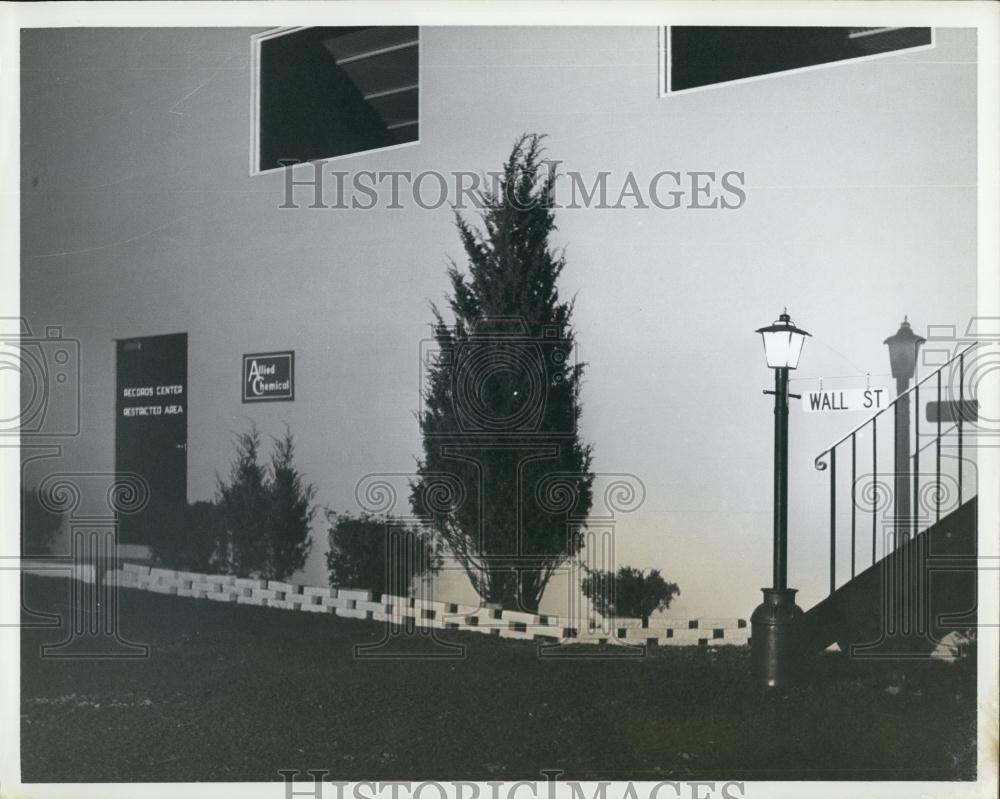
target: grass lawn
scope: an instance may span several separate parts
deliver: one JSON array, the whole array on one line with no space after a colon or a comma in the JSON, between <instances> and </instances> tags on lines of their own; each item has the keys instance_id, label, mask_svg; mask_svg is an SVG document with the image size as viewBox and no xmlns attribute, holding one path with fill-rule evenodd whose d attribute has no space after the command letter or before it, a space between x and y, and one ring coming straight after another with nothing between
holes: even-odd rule
<instances>
[{"instance_id":1,"label":"grass lawn","mask_svg":"<svg viewBox=\"0 0 1000 799\"><path fill-rule=\"evenodd\" d=\"M21 744L24 781L273 781L281 769L329 769L329 780L456 779L540 779L541 769L563 769L565 779L948 779L975 779L975 662L914 664L853 662L836 653L812 659L803 682L786 691L764 692L753 685L747 648L660 648L639 659L538 659L536 644L467 633L436 633L441 640L466 646L462 659L358 660L354 645L378 642L386 632L383 624L282 610L241 606L122 590L120 630L127 639L151 646L149 659L124 661L41 659L38 646L64 640L65 630L23 630ZM29 608L65 613L70 583L59 579L24 576ZM435 652L433 643L422 637L404 642L406 651Z\"/></svg>"}]
</instances>

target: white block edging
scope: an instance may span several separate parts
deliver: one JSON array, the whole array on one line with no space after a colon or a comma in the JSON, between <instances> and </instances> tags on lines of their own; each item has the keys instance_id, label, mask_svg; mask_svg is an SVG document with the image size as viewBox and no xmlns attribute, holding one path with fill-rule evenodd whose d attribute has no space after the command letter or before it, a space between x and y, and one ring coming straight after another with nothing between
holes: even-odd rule
<instances>
[{"instance_id":1,"label":"white block edging","mask_svg":"<svg viewBox=\"0 0 1000 799\"><path fill-rule=\"evenodd\" d=\"M401 626L409 623L417 627L474 632L514 640L595 645L714 646L745 646L749 642L750 630L746 620L736 618L652 619L644 629L640 620L624 618L606 620L605 628L591 629L573 627L556 615L503 610L493 607L464 605L452 602L388 595L376 596L370 590L342 587L309 586L277 581L221 575L210 575L152 567L127 562L105 576L106 583L162 594L226 603L332 615L342 618L369 620ZM22 570L29 574L51 577L71 576L89 583L94 583L94 566L23 561Z\"/></svg>"}]
</instances>

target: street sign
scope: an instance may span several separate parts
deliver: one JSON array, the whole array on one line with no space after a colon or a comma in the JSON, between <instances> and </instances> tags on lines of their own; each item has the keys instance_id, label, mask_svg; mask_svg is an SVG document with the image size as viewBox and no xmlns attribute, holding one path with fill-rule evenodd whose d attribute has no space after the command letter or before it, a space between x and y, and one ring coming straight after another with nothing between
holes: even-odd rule
<instances>
[{"instance_id":1,"label":"street sign","mask_svg":"<svg viewBox=\"0 0 1000 799\"><path fill-rule=\"evenodd\" d=\"M846 412L857 411L876 412L888 406L892 399L891 393L887 388L875 387L870 387L862 389L808 391L803 394L801 404L803 411L811 413L816 412Z\"/></svg>"}]
</instances>

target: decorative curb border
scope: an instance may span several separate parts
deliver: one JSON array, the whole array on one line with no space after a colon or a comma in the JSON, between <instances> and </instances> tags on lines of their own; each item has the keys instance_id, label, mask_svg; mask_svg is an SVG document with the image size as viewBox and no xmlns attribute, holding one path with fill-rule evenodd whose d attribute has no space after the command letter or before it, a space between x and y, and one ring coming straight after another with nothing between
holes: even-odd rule
<instances>
[{"instance_id":1,"label":"decorative curb border","mask_svg":"<svg viewBox=\"0 0 1000 799\"><path fill-rule=\"evenodd\" d=\"M746 646L749 642L750 631L744 618L704 618L681 620L656 620L653 626L643 629L641 620L628 618L607 620L604 628L582 630L563 622L558 616L505 610L488 604L476 606L385 594L376 599L371 591L351 588L306 586L277 581L179 571L126 563L120 569L107 572L105 580L124 588L133 588L168 595L288 610L325 614L427 628L476 632L504 638L554 643L651 645L656 646ZM22 561L22 572L43 576L65 576L67 568L57 569L37 562ZM88 583L95 582L93 565L72 569L72 577Z\"/></svg>"}]
</instances>

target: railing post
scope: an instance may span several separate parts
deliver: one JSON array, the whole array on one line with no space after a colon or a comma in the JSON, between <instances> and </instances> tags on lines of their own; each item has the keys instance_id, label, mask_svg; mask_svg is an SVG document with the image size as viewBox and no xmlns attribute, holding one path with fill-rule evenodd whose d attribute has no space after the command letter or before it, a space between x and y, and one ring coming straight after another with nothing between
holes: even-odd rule
<instances>
[{"instance_id":1,"label":"railing post","mask_svg":"<svg viewBox=\"0 0 1000 799\"><path fill-rule=\"evenodd\" d=\"M830 593L832 594L836 589L836 447L830 452Z\"/></svg>"},{"instance_id":2,"label":"railing post","mask_svg":"<svg viewBox=\"0 0 1000 799\"><path fill-rule=\"evenodd\" d=\"M915 386L914 393L914 447L912 477L912 497L914 502L919 502L920 492L920 454L921 450L920 435L920 414L921 410L920 401L920 383Z\"/></svg>"},{"instance_id":3,"label":"railing post","mask_svg":"<svg viewBox=\"0 0 1000 799\"><path fill-rule=\"evenodd\" d=\"M964 352L959 355L959 405L960 411L958 417L957 427L958 447L958 506L960 507L963 502L963 424L965 412L964 407Z\"/></svg>"},{"instance_id":4,"label":"railing post","mask_svg":"<svg viewBox=\"0 0 1000 799\"><path fill-rule=\"evenodd\" d=\"M936 452L935 479L935 495L936 521L940 521L941 517L941 502L942 496L941 473L941 449L942 427L942 387L941 370L939 369L937 373L937 405Z\"/></svg>"},{"instance_id":5,"label":"railing post","mask_svg":"<svg viewBox=\"0 0 1000 799\"><path fill-rule=\"evenodd\" d=\"M856 566L856 512L857 508L856 501L856 434L852 432L851 437L851 578L855 578Z\"/></svg>"},{"instance_id":6,"label":"railing post","mask_svg":"<svg viewBox=\"0 0 1000 799\"><path fill-rule=\"evenodd\" d=\"M877 521L877 505L878 503L877 490L874 490L872 496L871 525L872 529L871 546L872 555L871 560L872 565L876 563ZM878 415L872 418L872 473L873 479L877 487L877 477L878 473L877 464L877 427Z\"/></svg>"}]
</instances>

